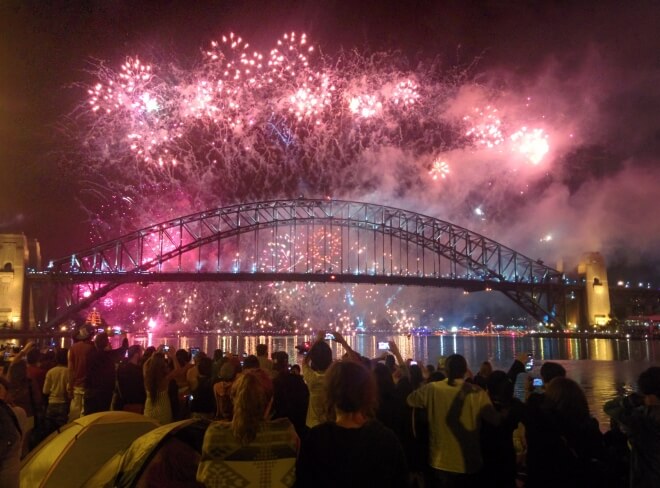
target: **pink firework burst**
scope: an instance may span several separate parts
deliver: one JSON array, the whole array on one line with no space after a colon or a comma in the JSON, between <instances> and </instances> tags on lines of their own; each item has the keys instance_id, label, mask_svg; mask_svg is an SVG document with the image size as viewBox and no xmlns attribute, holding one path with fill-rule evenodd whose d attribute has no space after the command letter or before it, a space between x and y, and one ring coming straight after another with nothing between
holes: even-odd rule
<instances>
[{"instance_id":1,"label":"pink firework burst","mask_svg":"<svg viewBox=\"0 0 660 488\"><path fill-rule=\"evenodd\" d=\"M434 161L431 169L428 174L431 176L432 180L436 181L440 179L446 179L450 171L448 163L442 160L438 159L439 160Z\"/></svg>"}]
</instances>

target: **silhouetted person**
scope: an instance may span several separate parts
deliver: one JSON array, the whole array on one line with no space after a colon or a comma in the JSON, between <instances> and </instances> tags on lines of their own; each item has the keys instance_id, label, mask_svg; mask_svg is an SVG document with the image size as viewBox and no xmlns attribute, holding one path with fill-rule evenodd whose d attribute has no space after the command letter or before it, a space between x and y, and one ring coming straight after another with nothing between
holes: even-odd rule
<instances>
[{"instance_id":1,"label":"silhouetted person","mask_svg":"<svg viewBox=\"0 0 660 488\"><path fill-rule=\"evenodd\" d=\"M327 371L325 377L325 396L328 408L334 411L336 420L322 423L312 428L302 446L297 466L297 486L301 488L328 488L332 487L359 488L370 486L381 488L406 487L408 472L404 454L399 441L392 431L373 419L374 412L377 402L377 393L375 381L371 372L359 363L347 359L334 363Z\"/></svg>"},{"instance_id":2,"label":"silhouetted person","mask_svg":"<svg viewBox=\"0 0 660 488\"><path fill-rule=\"evenodd\" d=\"M283 351L278 351L273 353L273 370L275 374L273 381L274 392L272 413L273 419L285 417L289 419L294 426L299 437L303 439L307 432L307 428L305 424L309 399L309 391L301 375L296 375L290 372L288 361L288 354Z\"/></svg>"},{"instance_id":3,"label":"silhouetted person","mask_svg":"<svg viewBox=\"0 0 660 488\"><path fill-rule=\"evenodd\" d=\"M108 335L103 332L97 334L94 340L95 347L89 354L87 361L87 373L85 379L85 384L84 403L85 407L84 414L88 414L110 410L114 390L116 382L116 365L124 356L128 347L128 340L124 337L121 348L111 350Z\"/></svg>"},{"instance_id":4,"label":"silhouetted person","mask_svg":"<svg viewBox=\"0 0 660 488\"><path fill-rule=\"evenodd\" d=\"M624 397L618 398L607 403L604 408L605 412L618 422L624 432L628 437L629 443L632 449L631 456L630 487L643 488L660 487L660 367L650 367L639 375L638 382L639 393Z\"/></svg>"}]
</instances>

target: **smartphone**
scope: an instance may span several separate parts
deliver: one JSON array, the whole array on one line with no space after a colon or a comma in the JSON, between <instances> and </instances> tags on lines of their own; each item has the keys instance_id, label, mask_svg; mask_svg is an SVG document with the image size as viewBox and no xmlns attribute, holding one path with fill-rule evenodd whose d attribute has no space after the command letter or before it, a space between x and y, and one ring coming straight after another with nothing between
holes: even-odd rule
<instances>
[{"instance_id":1,"label":"smartphone","mask_svg":"<svg viewBox=\"0 0 660 488\"><path fill-rule=\"evenodd\" d=\"M335 340L335 336L334 335L330 333L326 333L325 338L325 340Z\"/></svg>"},{"instance_id":2,"label":"smartphone","mask_svg":"<svg viewBox=\"0 0 660 488\"><path fill-rule=\"evenodd\" d=\"M163 350L165 352L169 352L170 348L170 346L166 345L164 345Z\"/></svg>"},{"instance_id":3,"label":"smartphone","mask_svg":"<svg viewBox=\"0 0 660 488\"><path fill-rule=\"evenodd\" d=\"M191 349L190 347L190 352L191 356L193 359L199 354L200 350L200 348L198 347L192 347Z\"/></svg>"},{"instance_id":4,"label":"smartphone","mask_svg":"<svg viewBox=\"0 0 660 488\"><path fill-rule=\"evenodd\" d=\"M410 365L416 365L418 364L417 361L410 361Z\"/></svg>"},{"instance_id":5,"label":"smartphone","mask_svg":"<svg viewBox=\"0 0 660 488\"><path fill-rule=\"evenodd\" d=\"M543 382L542 378L534 378L532 383L534 388L539 388L543 387Z\"/></svg>"},{"instance_id":6,"label":"smartphone","mask_svg":"<svg viewBox=\"0 0 660 488\"><path fill-rule=\"evenodd\" d=\"M389 343L387 342L379 342L378 345L378 349L381 350L389 350Z\"/></svg>"},{"instance_id":7,"label":"smartphone","mask_svg":"<svg viewBox=\"0 0 660 488\"><path fill-rule=\"evenodd\" d=\"M533 369L534 363L534 359L532 354L528 354L526 364L525 362L525 367L526 371L529 371Z\"/></svg>"}]
</instances>

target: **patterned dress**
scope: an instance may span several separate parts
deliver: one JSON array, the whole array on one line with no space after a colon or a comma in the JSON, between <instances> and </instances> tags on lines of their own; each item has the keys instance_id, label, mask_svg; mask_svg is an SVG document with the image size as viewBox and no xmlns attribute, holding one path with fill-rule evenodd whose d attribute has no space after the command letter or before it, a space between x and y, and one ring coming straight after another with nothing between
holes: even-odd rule
<instances>
[{"instance_id":1,"label":"patterned dress","mask_svg":"<svg viewBox=\"0 0 660 488\"><path fill-rule=\"evenodd\" d=\"M244 447L236 441L231 430L231 423L222 421L212 423L206 431L203 444L202 458L197 473L197 479L208 487L257 488L285 488L293 486L295 479L295 466L299 441L293 426L288 419L284 418L268 422L264 422L254 441Z\"/></svg>"},{"instance_id":2,"label":"patterned dress","mask_svg":"<svg viewBox=\"0 0 660 488\"><path fill-rule=\"evenodd\" d=\"M155 401L151 396L150 392L147 391L144 412L145 416L155 419L164 425L165 424L173 422L173 416L168 390L158 391Z\"/></svg>"}]
</instances>

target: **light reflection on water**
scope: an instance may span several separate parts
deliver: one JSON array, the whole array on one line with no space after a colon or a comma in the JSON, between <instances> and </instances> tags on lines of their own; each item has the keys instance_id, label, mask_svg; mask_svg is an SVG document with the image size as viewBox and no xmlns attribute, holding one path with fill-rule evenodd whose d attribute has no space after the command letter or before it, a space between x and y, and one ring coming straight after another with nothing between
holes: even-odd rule
<instances>
[{"instance_id":1,"label":"light reflection on water","mask_svg":"<svg viewBox=\"0 0 660 488\"><path fill-rule=\"evenodd\" d=\"M495 369L508 369L516 355L522 352L528 352L534 354L535 364L531 374L536 375L543 361L556 361L565 367L570 377L578 382L584 390L590 405L592 413L601 423L601 428L606 429L610 422L602 412L602 405L617 394L617 388L623 386L634 387L638 374L652 365L657 365L660 354L660 344L656 341L600 339L554 338L502 336L391 336L366 334L345 337L350 346L359 353L372 358L383 354L377 347L378 342L394 339L404 358L410 358L426 364L436 364L439 357L457 353L465 356L471 369L476 372L482 361L489 360ZM297 352L294 346L313 339L309 336L229 336L212 334L170 337L149 336L129 337L131 343L139 343L146 346L164 343L174 348L184 348L199 347L211 355L216 348L238 354L254 354L258 343L267 343L270 352L282 349L288 353L291 361L301 363L302 357ZM344 349L332 341L331 346L336 355L341 355Z\"/></svg>"}]
</instances>

